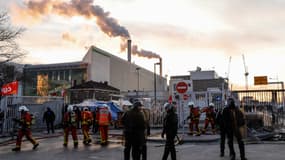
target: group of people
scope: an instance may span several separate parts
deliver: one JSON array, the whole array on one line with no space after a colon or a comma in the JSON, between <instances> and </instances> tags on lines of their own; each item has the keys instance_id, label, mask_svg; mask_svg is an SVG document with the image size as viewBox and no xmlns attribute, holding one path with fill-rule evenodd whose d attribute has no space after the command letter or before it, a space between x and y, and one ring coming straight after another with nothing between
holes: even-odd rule
<instances>
[{"instance_id":1,"label":"group of people","mask_svg":"<svg viewBox=\"0 0 285 160\"><path fill-rule=\"evenodd\" d=\"M83 135L83 144L85 145L89 145L92 141L89 132L90 128L93 124L95 118L95 123L97 123L99 127L100 137L101 135L101 139L100 141L101 145L107 145L108 141L108 127L111 121L111 114L108 108L108 104L103 104L99 106L97 111L95 117L93 115L91 111L89 111L88 107L84 107L82 112L81 110L80 114L79 115L77 111L76 113L76 106L75 108L71 105L67 107L67 111L65 112L63 120L64 136L64 141L63 146L66 147L68 146L68 140L69 132L71 132L72 137L74 145L74 147L78 147L77 127L78 121L81 121L81 127ZM80 115L80 120L79 118Z\"/></svg>"},{"instance_id":2,"label":"group of people","mask_svg":"<svg viewBox=\"0 0 285 160\"><path fill-rule=\"evenodd\" d=\"M233 141L235 136L239 147L241 160L248 160L245 156L245 149L240 128L245 125L245 118L243 114L235 104L234 99L229 98L224 108L217 113L216 118L214 112L214 106L211 102L209 106L201 111L195 106L193 102L189 102L188 105L190 109L190 113L189 117L190 121L189 127L191 132L193 133L193 127L195 124L198 133L200 133L199 126L199 118L201 113L205 111L206 115L204 130L206 130L210 122L213 132L215 131L215 120L219 127L221 139L220 144L220 156L223 157L225 149L225 140L227 137L231 160L235 160L236 155L234 150ZM149 119L143 110L143 104L139 101L135 101L130 109L124 113L122 117L123 133L125 141L124 146L124 160L130 160L131 155L133 160L147 160L147 146L146 142L148 133L147 129L149 126L148 121ZM108 127L111 121L111 114L106 103L98 107L95 118L86 106L80 114L83 137L83 144L88 145L92 142L89 134L89 130L94 120L98 124L101 137L101 145L107 145L108 139ZM167 160L169 152L172 160L176 160L175 139L177 137L178 123L178 118L174 104L169 103L165 103L164 107L166 114L163 121L163 128L161 134L162 138L166 137L164 152L161 160ZM40 145L36 140L32 138L31 129L32 121L32 117L27 106L20 106L19 109L20 115L20 119L14 119L14 121L18 122L20 126L16 143L16 147L11 150L16 151L20 151L22 138L24 135L33 145L33 149L35 149ZM64 114L63 122L64 136L64 141L63 146L68 147L68 137L70 131L72 136L74 147L78 147L77 126L79 119L74 107L70 104ZM53 123L55 116L51 109L49 107L44 114L43 121L47 122L48 134L50 129L54 134Z\"/></svg>"},{"instance_id":3,"label":"group of people","mask_svg":"<svg viewBox=\"0 0 285 160\"><path fill-rule=\"evenodd\" d=\"M207 114L206 115L204 126L203 130L202 128L202 133L205 133L207 129L209 124L211 124L211 126L213 134L215 134L215 121L216 113L214 108L214 104L212 103L210 103L208 107L205 107L201 109L197 106L193 103L195 102L190 101L188 104L189 109L189 113L190 113L188 117L187 116L187 120L190 120L189 125L189 134L192 135L194 134L194 126L196 130L196 136L200 136L201 134L200 128L199 127L200 119L200 115L203 113Z\"/></svg>"},{"instance_id":4,"label":"group of people","mask_svg":"<svg viewBox=\"0 0 285 160\"><path fill-rule=\"evenodd\" d=\"M91 126L94 122L98 124L101 138L101 145L107 145L108 139L108 127L111 121L111 114L106 104L103 104L97 108L96 117L93 117L93 113L89 111L88 107L84 107L83 111L80 112L80 116L77 111L76 113L76 108L71 105L68 106L66 111L64 114L62 123L64 131L64 139L63 146L66 147L68 146L68 138L70 131L72 136L74 147L78 147L77 126L79 120L81 123L81 127L83 135L83 145L89 145L92 141L89 134L89 130ZM29 109L25 106L19 106L20 118L13 118L14 122L19 124L18 134L17 135L16 147L11 150L14 151L21 151L21 143L24 135L33 145L33 149L37 148L39 144L32 136L31 128L33 119L32 114L30 114ZM44 113L43 118L43 122L46 122L47 128L47 132L49 135L50 131L54 134L54 127L55 115L51 108L47 107L47 109Z\"/></svg>"}]
</instances>

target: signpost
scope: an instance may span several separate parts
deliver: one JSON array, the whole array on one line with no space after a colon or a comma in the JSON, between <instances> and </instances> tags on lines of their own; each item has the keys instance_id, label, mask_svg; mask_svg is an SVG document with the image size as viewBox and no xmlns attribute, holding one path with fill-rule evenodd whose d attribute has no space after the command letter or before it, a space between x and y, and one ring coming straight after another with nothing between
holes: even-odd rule
<instances>
[{"instance_id":1,"label":"signpost","mask_svg":"<svg viewBox=\"0 0 285 160\"><path fill-rule=\"evenodd\" d=\"M181 81L177 83L176 86L176 90L180 95L178 96L181 97L181 98L179 98L179 104L180 108L179 113L179 117L182 117L182 126L183 130L182 137L184 137L184 100L187 100L188 99L188 95L186 94L185 94L188 90L188 84L186 82L182 81ZM182 101L181 101L182 97L183 99Z\"/></svg>"}]
</instances>

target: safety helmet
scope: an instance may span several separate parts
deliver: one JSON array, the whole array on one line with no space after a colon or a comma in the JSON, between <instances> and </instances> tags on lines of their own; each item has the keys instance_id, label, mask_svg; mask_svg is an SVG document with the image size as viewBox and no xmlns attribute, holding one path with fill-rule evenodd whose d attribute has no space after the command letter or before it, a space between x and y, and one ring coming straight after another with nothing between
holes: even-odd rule
<instances>
[{"instance_id":1,"label":"safety helmet","mask_svg":"<svg viewBox=\"0 0 285 160\"><path fill-rule=\"evenodd\" d=\"M209 105L210 107L214 107L214 103L210 103Z\"/></svg>"},{"instance_id":2,"label":"safety helmet","mask_svg":"<svg viewBox=\"0 0 285 160\"><path fill-rule=\"evenodd\" d=\"M188 102L188 106L194 106L194 102L193 101L189 101L191 102Z\"/></svg>"},{"instance_id":3,"label":"safety helmet","mask_svg":"<svg viewBox=\"0 0 285 160\"><path fill-rule=\"evenodd\" d=\"M88 111L89 110L88 107L84 107L83 109L84 111Z\"/></svg>"},{"instance_id":4,"label":"safety helmet","mask_svg":"<svg viewBox=\"0 0 285 160\"><path fill-rule=\"evenodd\" d=\"M173 105L169 103L165 103L163 107L166 111L172 109L173 107Z\"/></svg>"},{"instance_id":5,"label":"safety helmet","mask_svg":"<svg viewBox=\"0 0 285 160\"><path fill-rule=\"evenodd\" d=\"M19 108L19 112L24 111L26 112L30 110L25 106L20 106Z\"/></svg>"},{"instance_id":6,"label":"safety helmet","mask_svg":"<svg viewBox=\"0 0 285 160\"><path fill-rule=\"evenodd\" d=\"M72 112L73 110L73 106L71 105L69 105L67 109L68 112Z\"/></svg>"},{"instance_id":7,"label":"safety helmet","mask_svg":"<svg viewBox=\"0 0 285 160\"><path fill-rule=\"evenodd\" d=\"M139 101L135 101L133 104L134 109L135 108L138 107L142 107L144 105Z\"/></svg>"}]
</instances>

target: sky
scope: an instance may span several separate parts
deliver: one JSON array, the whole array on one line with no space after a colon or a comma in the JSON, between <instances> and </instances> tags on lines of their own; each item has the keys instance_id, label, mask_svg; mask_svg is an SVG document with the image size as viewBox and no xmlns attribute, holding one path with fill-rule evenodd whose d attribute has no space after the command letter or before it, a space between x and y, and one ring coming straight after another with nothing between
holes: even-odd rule
<instances>
[{"instance_id":1,"label":"sky","mask_svg":"<svg viewBox=\"0 0 285 160\"><path fill-rule=\"evenodd\" d=\"M285 57L285 0L279 0L192 0L80 0L0 0L1 9L8 11L13 25L23 27L27 29L18 41L21 48L27 51L27 55L21 63L39 64L60 63L65 62L80 61L86 53L88 48L93 45L112 54L127 60L125 43L127 39L131 39L134 46L132 50L134 54L131 61L153 72L155 64L161 56L163 63L163 75L171 76L188 74L199 66L204 70L215 70L220 77L228 77L232 86L245 86L245 69L249 72L248 81L249 86L253 86L255 76L267 76L269 81L285 81L284 63Z\"/></svg>"}]
</instances>

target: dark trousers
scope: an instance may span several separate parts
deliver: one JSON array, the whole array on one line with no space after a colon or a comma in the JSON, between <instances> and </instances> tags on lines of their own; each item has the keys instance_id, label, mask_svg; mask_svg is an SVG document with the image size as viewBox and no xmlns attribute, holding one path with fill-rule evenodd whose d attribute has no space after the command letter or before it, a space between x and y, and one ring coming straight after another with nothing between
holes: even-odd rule
<instances>
[{"instance_id":1,"label":"dark trousers","mask_svg":"<svg viewBox=\"0 0 285 160\"><path fill-rule=\"evenodd\" d=\"M54 122L53 121L51 122L46 122L47 130L48 133L50 133L50 128L53 134L54 132Z\"/></svg>"},{"instance_id":2,"label":"dark trousers","mask_svg":"<svg viewBox=\"0 0 285 160\"><path fill-rule=\"evenodd\" d=\"M227 133L226 133L228 137L228 142L230 153L231 156L235 157L235 153L233 143L234 136L236 137L238 144L240 152L240 156L242 160L243 159L245 158L245 152L244 141L243 143L241 132L238 130L234 130L236 131L229 130L231 131L227 131Z\"/></svg>"},{"instance_id":3,"label":"dark trousers","mask_svg":"<svg viewBox=\"0 0 285 160\"><path fill-rule=\"evenodd\" d=\"M144 133L140 134L134 134L128 133L126 134L125 132L125 141L124 156L124 160L130 160L130 152L132 149L132 160L140 160L141 154L143 159L144 160L146 160L146 143L142 143L146 140L141 136L144 136Z\"/></svg>"},{"instance_id":4,"label":"dark trousers","mask_svg":"<svg viewBox=\"0 0 285 160\"><path fill-rule=\"evenodd\" d=\"M172 160L176 160L176 153L174 141L175 137L175 134L174 136L172 135L168 136L167 134L166 137L166 142L164 152L162 159L163 160L167 160L169 153L171 154L171 158Z\"/></svg>"},{"instance_id":5,"label":"dark trousers","mask_svg":"<svg viewBox=\"0 0 285 160\"><path fill-rule=\"evenodd\" d=\"M221 155L224 155L225 146L226 132L224 129L220 129L220 151Z\"/></svg>"}]
</instances>

